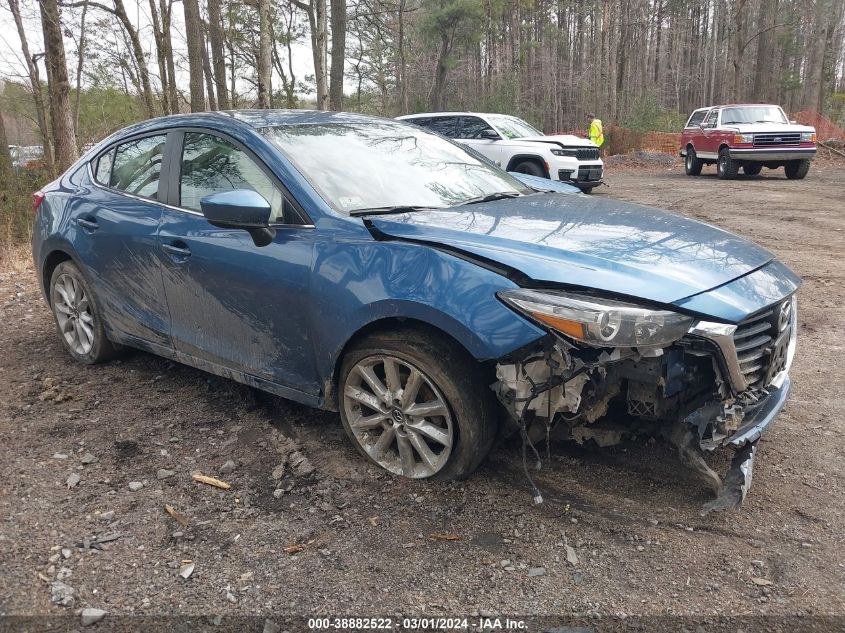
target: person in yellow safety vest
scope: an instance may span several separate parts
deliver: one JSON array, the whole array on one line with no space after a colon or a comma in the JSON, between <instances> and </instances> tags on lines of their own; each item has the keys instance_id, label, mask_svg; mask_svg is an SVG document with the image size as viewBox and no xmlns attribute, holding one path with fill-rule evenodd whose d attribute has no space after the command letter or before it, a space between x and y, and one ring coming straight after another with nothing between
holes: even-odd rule
<instances>
[{"instance_id":1,"label":"person in yellow safety vest","mask_svg":"<svg viewBox=\"0 0 845 633\"><path fill-rule=\"evenodd\" d=\"M585 118L590 121L588 136L590 140L594 142L597 146L601 147L604 143L604 139L602 121L596 117L595 113L588 113Z\"/></svg>"}]
</instances>

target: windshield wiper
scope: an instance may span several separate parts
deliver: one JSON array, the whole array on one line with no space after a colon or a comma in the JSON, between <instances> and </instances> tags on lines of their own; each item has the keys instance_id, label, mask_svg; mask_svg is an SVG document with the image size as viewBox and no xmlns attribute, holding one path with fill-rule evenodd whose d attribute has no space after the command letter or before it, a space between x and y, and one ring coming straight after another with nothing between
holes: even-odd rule
<instances>
[{"instance_id":1,"label":"windshield wiper","mask_svg":"<svg viewBox=\"0 0 845 633\"><path fill-rule=\"evenodd\" d=\"M757 120L756 123L782 123L781 121L767 120Z\"/></svg>"},{"instance_id":2,"label":"windshield wiper","mask_svg":"<svg viewBox=\"0 0 845 633\"><path fill-rule=\"evenodd\" d=\"M462 205L489 202L518 197L522 195L518 192L497 192L476 198L472 198L459 204Z\"/></svg>"},{"instance_id":3,"label":"windshield wiper","mask_svg":"<svg viewBox=\"0 0 845 633\"><path fill-rule=\"evenodd\" d=\"M442 207L417 206L407 205L401 205L397 206L393 206L370 208L352 210L348 214L353 217L375 215L383 215L407 213L415 212L423 210L437 209Z\"/></svg>"}]
</instances>

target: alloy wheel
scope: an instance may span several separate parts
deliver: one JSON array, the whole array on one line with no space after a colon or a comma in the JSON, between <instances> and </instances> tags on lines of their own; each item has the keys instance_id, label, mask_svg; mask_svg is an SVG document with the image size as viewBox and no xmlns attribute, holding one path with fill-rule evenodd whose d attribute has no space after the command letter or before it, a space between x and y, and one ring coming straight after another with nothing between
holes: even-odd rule
<instances>
[{"instance_id":1,"label":"alloy wheel","mask_svg":"<svg viewBox=\"0 0 845 633\"><path fill-rule=\"evenodd\" d=\"M344 386L343 401L345 415L355 440L371 459L390 472L412 478L430 477L440 471L447 463L455 440L453 420L445 399L432 380L421 370L405 360L389 355L374 355L363 359L350 369Z\"/></svg>"},{"instance_id":2,"label":"alloy wheel","mask_svg":"<svg viewBox=\"0 0 845 633\"><path fill-rule=\"evenodd\" d=\"M94 344L95 331L94 318L89 300L81 282L69 274L62 274L57 278L52 290L52 303L59 329L67 344L76 354L85 355L90 353Z\"/></svg>"}]
</instances>

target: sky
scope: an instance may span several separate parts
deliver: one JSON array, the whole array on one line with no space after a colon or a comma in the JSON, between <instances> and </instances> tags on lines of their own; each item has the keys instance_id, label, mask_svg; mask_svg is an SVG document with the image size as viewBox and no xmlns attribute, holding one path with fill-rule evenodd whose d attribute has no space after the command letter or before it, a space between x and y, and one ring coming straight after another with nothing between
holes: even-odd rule
<instances>
[{"instance_id":1,"label":"sky","mask_svg":"<svg viewBox=\"0 0 845 633\"><path fill-rule=\"evenodd\" d=\"M20 48L20 42L12 15L6 2L0 0L0 78L15 79L26 75L26 68ZM125 6L133 20L139 27L140 40L146 54L154 49L154 41L149 13L149 3L136 0L125 0ZM31 53L41 52L43 48L41 29L36 3L32 0L22 0L22 9L28 41ZM293 45L293 65L298 79L314 72L310 45L301 43ZM184 34L184 15L181 2L175 2L173 13L173 46L177 57L187 54ZM66 37L65 44L69 67L69 72L72 78L75 71L74 52L76 48L74 41ZM186 70L177 68L177 84L182 90L187 91L188 77ZM152 62L149 66L149 70L157 79L158 73L157 63ZM280 85L278 78L274 78L274 86Z\"/></svg>"}]
</instances>

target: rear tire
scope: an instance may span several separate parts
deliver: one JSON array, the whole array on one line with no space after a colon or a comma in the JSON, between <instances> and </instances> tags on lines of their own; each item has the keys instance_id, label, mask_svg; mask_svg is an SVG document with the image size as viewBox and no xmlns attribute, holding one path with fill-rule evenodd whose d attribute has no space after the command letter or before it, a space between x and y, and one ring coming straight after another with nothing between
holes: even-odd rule
<instances>
[{"instance_id":1,"label":"rear tire","mask_svg":"<svg viewBox=\"0 0 845 633\"><path fill-rule=\"evenodd\" d=\"M697 158L693 147L688 145L684 163L685 165L685 173L689 176L700 176L704 162Z\"/></svg>"},{"instance_id":2,"label":"rear tire","mask_svg":"<svg viewBox=\"0 0 845 633\"><path fill-rule=\"evenodd\" d=\"M786 163L785 168L785 174L788 179L803 179L808 173L810 166L810 160L803 159L805 160L797 160Z\"/></svg>"},{"instance_id":3,"label":"rear tire","mask_svg":"<svg viewBox=\"0 0 845 633\"><path fill-rule=\"evenodd\" d=\"M743 171L745 175L751 176L755 176L760 174L763 166L759 163L745 163L743 166Z\"/></svg>"},{"instance_id":4,"label":"rear tire","mask_svg":"<svg viewBox=\"0 0 845 633\"><path fill-rule=\"evenodd\" d=\"M533 176L545 178L548 177L543 168L538 163L528 160L530 161L523 161L519 163L514 167L513 171Z\"/></svg>"},{"instance_id":5,"label":"rear tire","mask_svg":"<svg viewBox=\"0 0 845 633\"><path fill-rule=\"evenodd\" d=\"M452 341L438 335L417 330L401 330L373 334L356 343L344 356L339 377L338 394L341 419L347 435L359 451L370 461L389 472L411 478L446 480L465 478L473 472L489 452L497 435L498 421L493 393L485 383L479 366L467 353Z\"/></svg>"},{"instance_id":6,"label":"rear tire","mask_svg":"<svg viewBox=\"0 0 845 633\"><path fill-rule=\"evenodd\" d=\"M726 148L722 148L719 152L717 167L717 175L720 179L727 180L735 179L738 175L739 163L731 158L729 150Z\"/></svg>"},{"instance_id":7,"label":"rear tire","mask_svg":"<svg viewBox=\"0 0 845 633\"><path fill-rule=\"evenodd\" d=\"M59 337L64 347L73 358L84 364L94 364L113 359L119 354L121 348L107 339L96 299L87 281L75 263L68 260L57 265L52 274L49 287L50 304L57 326Z\"/></svg>"}]
</instances>

